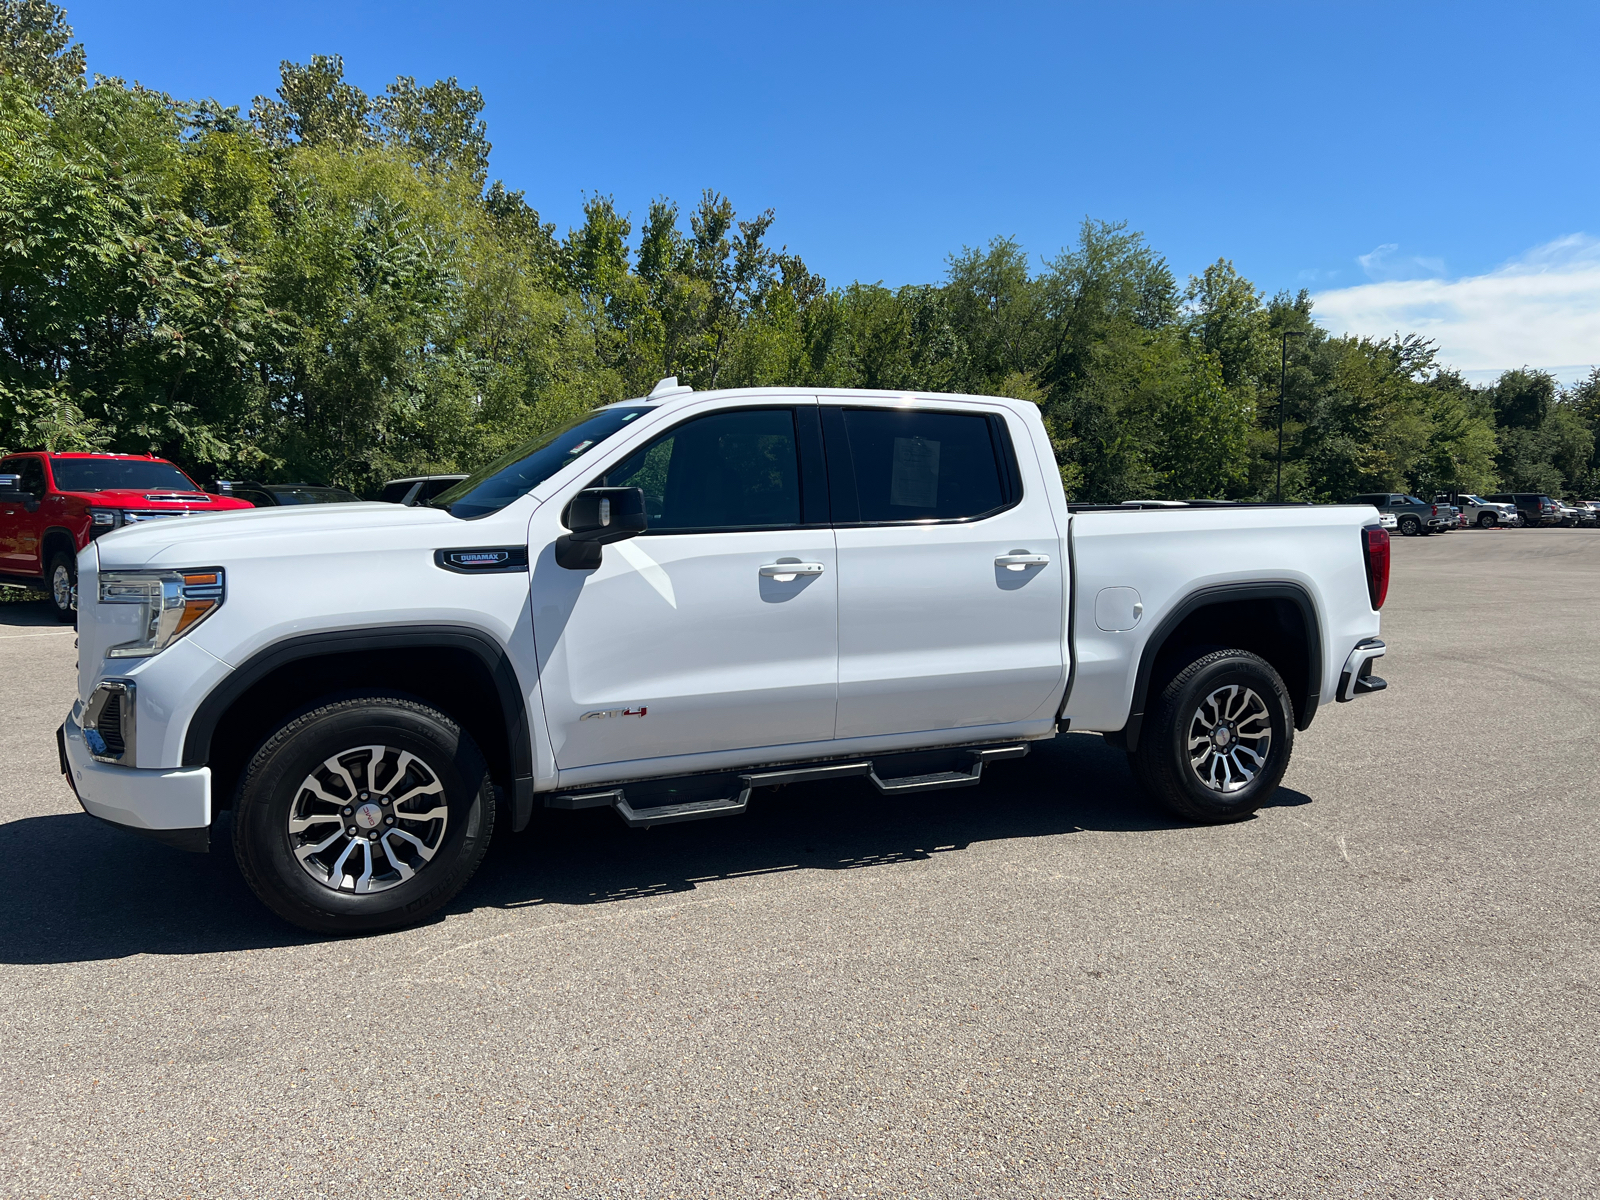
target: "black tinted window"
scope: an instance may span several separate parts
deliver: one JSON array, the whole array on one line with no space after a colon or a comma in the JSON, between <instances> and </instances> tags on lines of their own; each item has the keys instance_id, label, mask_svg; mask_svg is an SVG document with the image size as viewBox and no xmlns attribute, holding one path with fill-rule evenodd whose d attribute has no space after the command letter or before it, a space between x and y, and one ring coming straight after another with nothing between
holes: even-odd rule
<instances>
[{"instance_id":1,"label":"black tinted window","mask_svg":"<svg viewBox=\"0 0 1600 1200\"><path fill-rule=\"evenodd\" d=\"M19 483L20 490L40 498L44 496L47 489L42 463L38 458L27 458L22 460L19 473L21 477Z\"/></svg>"},{"instance_id":2,"label":"black tinted window","mask_svg":"<svg viewBox=\"0 0 1600 1200\"><path fill-rule=\"evenodd\" d=\"M333 503L360 503L360 498L342 489L327 487L275 487L270 490L279 506Z\"/></svg>"},{"instance_id":3,"label":"black tinted window","mask_svg":"<svg viewBox=\"0 0 1600 1200\"><path fill-rule=\"evenodd\" d=\"M991 421L984 415L890 410L845 409L841 415L848 443L860 520L871 523L972 518L998 510L1007 504L1006 486Z\"/></svg>"},{"instance_id":4,"label":"black tinted window","mask_svg":"<svg viewBox=\"0 0 1600 1200\"><path fill-rule=\"evenodd\" d=\"M800 521L800 492L794 416L790 409L734 411L709 415L681 424L614 467L597 484L643 488L651 532L682 532L799 525Z\"/></svg>"},{"instance_id":5,"label":"black tinted window","mask_svg":"<svg viewBox=\"0 0 1600 1200\"><path fill-rule=\"evenodd\" d=\"M246 501L257 507L274 506L274 502L270 496L263 492L251 489L239 489L235 488L230 494L235 497Z\"/></svg>"}]
</instances>

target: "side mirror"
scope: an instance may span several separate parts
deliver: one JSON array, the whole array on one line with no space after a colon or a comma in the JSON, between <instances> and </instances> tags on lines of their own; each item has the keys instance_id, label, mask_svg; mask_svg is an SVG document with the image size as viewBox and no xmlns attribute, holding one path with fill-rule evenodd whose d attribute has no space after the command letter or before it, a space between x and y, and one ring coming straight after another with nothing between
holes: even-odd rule
<instances>
[{"instance_id":1,"label":"side mirror","mask_svg":"<svg viewBox=\"0 0 1600 1200\"><path fill-rule=\"evenodd\" d=\"M555 548L556 564L567 569L582 570L597 568L601 563L601 546L629 538L647 530L648 524L642 488L592 488L581 491L569 504L563 515L563 522L571 532L557 538Z\"/></svg>"},{"instance_id":2,"label":"side mirror","mask_svg":"<svg viewBox=\"0 0 1600 1200\"><path fill-rule=\"evenodd\" d=\"M22 476L15 474L0 474L0 503L19 504L29 512L36 511L40 503L39 499L21 488Z\"/></svg>"}]
</instances>

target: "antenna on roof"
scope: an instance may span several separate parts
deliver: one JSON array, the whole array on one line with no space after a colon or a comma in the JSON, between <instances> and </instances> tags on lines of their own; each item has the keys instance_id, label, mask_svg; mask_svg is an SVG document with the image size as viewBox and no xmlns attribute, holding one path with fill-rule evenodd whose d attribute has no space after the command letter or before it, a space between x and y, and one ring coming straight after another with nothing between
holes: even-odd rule
<instances>
[{"instance_id":1,"label":"antenna on roof","mask_svg":"<svg viewBox=\"0 0 1600 1200\"><path fill-rule=\"evenodd\" d=\"M692 387L680 385L676 376L661 379L646 398L650 400L659 400L672 396L692 392Z\"/></svg>"}]
</instances>

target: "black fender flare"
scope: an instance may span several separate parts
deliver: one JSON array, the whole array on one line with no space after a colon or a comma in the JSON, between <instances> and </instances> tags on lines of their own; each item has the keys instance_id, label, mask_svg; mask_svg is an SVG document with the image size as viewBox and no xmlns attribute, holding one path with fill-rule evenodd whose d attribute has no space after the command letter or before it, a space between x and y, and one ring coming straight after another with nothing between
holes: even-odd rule
<instances>
[{"instance_id":1,"label":"black fender flare","mask_svg":"<svg viewBox=\"0 0 1600 1200\"><path fill-rule=\"evenodd\" d=\"M181 765L191 768L208 764L212 740L222 715L253 686L277 669L296 661L342 653L406 648L457 649L470 652L484 664L495 684L505 722L505 731L511 759L514 806L517 816L532 809L533 763L531 731L526 704L514 666L502 646L490 636L471 627L444 625L406 625L317 632L290 637L259 650L217 684L198 705L185 734Z\"/></svg>"},{"instance_id":2,"label":"black fender flare","mask_svg":"<svg viewBox=\"0 0 1600 1200\"><path fill-rule=\"evenodd\" d=\"M75 536L72 531L64 526L52 525L44 529L40 536L39 546L40 550L41 574L47 572L49 565L45 551L57 540L64 542L68 552L75 556L80 552Z\"/></svg>"},{"instance_id":3,"label":"black fender flare","mask_svg":"<svg viewBox=\"0 0 1600 1200\"><path fill-rule=\"evenodd\" d=\"M1185 619L1201 608L1234 601L1285 599L1294 603L1300 611L1307 635L1307 687L1298 707L1296 729L1304 730L1311 724L1320 701L1323 660L1323 637L1315 603L1305 585L1292 581L1264 581L1204 587L1188 594L1161 619L1142 650L1134 685L1129 719L1118 737L1129 751L1137 749L1154 664L1169 637Z\"/></svg>"}]
</instances>

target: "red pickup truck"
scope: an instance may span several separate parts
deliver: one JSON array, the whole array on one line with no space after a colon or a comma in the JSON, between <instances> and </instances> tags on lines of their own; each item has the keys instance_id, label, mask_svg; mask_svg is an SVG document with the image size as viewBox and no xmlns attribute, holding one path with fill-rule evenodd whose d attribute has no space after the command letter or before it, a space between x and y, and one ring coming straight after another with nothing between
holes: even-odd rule
<instances>
[{"instance_id":1,"label":"red pickup truck","mask_svg":"<svg viewBox=\"0 0 1600 1200\"><path fill-rule=\"evenodd\" d=\"M106 454L26 452L0 458L0 582L46 588L59 620L73 621L72 594L77 575L76 556L95 537L121 527L151 520L254 507L247 501L206 493L172 463L148 456Z\"/></svg>"}]
</instances>

